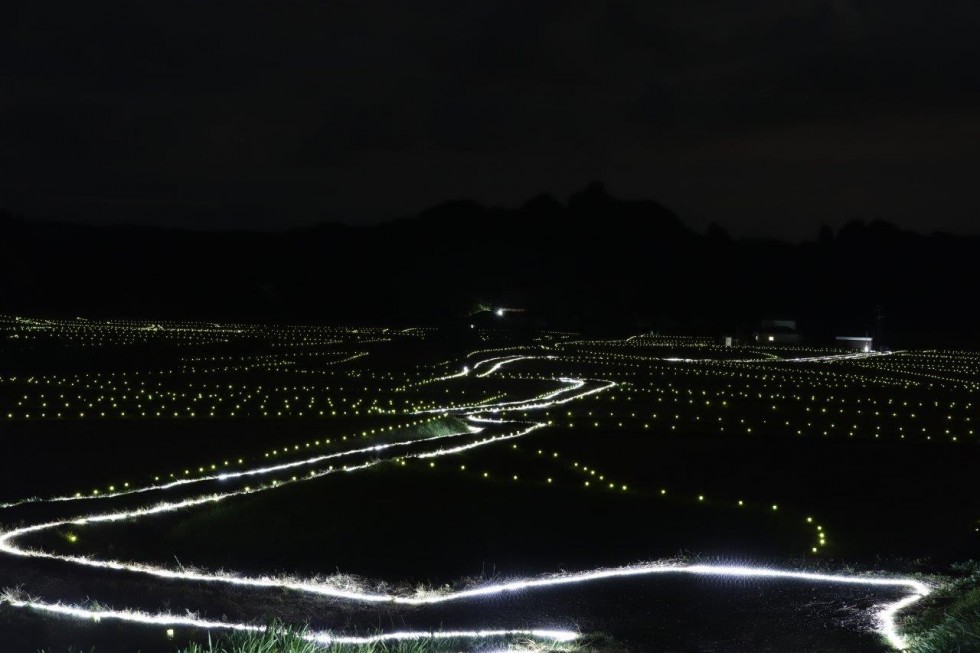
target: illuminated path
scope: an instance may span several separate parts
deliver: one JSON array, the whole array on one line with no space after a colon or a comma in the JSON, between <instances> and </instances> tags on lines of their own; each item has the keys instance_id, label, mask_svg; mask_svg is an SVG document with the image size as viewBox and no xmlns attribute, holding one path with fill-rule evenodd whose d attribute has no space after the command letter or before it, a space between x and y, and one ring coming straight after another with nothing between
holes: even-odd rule
<instances>
[{"instance_id":1,"label":"illuminated path","mask_svg":"<svg viewBox=\"0 0 980 653\"><path fill-rule=\"evenodd\" d=\"M511 597L576 586L669 575L804 582L827 586L839 585L903 590L905 597L879 606L875 616L877 629L892 646L901 650L906 644L895 626L895 614L931 591L926 585L916 580L828 574L727 565L684 565L660 562L517 580L454 591L438 591L410 594L381 592L308 579L239 576L232 574L171 569L152 565L63 555L19 547L18 540L25 536L65 526L139 519L224 501L338 473L352 473L387 462L408 458L435 458L522 436L546 426L543 422L508 421L498 416L502 413L539 410L559 405L616 387L616 382L559 377L560 388L529 399L428 410L421 412L457 416L471 422L472 426L455 433L371 446L280 464L133 489L93 499L103 501L202 485L219 485L234 482L257 482L252 485L139 507L82 515L24 526L0 534L0 552L22 559L47 560L91 569L134 574L170 580L262 590L277 589L364 605L433 606L490 598ZM191 616L64 605L10 595L0 597L0 603L41 612L98 621L103 619L144 625L177 626L246 631L261 629L253 624L202 619ZM434 637L475 638L515 635L565 642L579 637L573 630L549 628L525 629L425 630L387 632L371 637L345 636L330 632L311 632L309 638L321 643L367 643L372 641L418 639ZM556 357L552 356L504 356L477 362L474 371L493 361L476 375L488 376L506 365L525 360ZM287 481L267 480L263 477L303 470L303 475ZM78 497L57 497L36 503L70 503ZM514 430L484 436L483 431L489 426ZM340 468L324 463L339 463L350 458L351 463ZM27 503L18 501L0 508L10 509Z\"/></svg>"}]
</instances>

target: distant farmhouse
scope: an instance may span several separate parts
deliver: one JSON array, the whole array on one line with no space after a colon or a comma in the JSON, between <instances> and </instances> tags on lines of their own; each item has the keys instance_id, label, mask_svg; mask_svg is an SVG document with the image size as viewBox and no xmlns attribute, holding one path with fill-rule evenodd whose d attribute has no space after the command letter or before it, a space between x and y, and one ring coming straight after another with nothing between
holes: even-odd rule
<instances>
[{"instance_id":1,"label":"distant farmhouse","mask_svg":"<svg viewBox=\"0 0 980 653\"><path fill-rule=\"evenodd\" d=\"M800 335L797 330L797 324L796 320L784 319L768 319L762 321L758 330L753 333L752 341L758 344L799 344L801 341Z\"/></svg>"},{"instance_id":2,"label":"distant farmhouse","mask_svg":"<svg viewBox=\"0 0 980 653\"><path fill-rule=\"evenodd\" d=\"M869 336L837 336L835 339L837 346L850 349L866 352L872 351L872 346L873 338Z\"/></svg>"}]
</instances>

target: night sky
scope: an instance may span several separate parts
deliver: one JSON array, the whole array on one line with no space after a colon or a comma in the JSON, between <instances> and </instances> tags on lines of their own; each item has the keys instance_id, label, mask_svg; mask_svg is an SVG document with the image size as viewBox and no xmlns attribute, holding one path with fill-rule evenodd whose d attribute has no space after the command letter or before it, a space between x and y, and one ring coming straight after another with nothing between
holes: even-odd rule
<instances>
[{"instance_id":1,"label":"night sky","mask_svg":"<svg viewBox=\"0 0 980 653\"><path fill-rule=\"evenodd\" d=\"M752 0L740 3L681 0L606 3L565 0L255 2L184 1L100 3L34 0L6 2L0 12L0 206L31 217L208 228L282 229L327 219L362 224L408 215L447 199L471 197L485 203L515 206L544 189L562 198L598 178L617 196L658 199L697 229L715 220L737 235L813 238L819 224L880 217L918 231L980 233L980 2Z\"/></svg>"}]
</instances>

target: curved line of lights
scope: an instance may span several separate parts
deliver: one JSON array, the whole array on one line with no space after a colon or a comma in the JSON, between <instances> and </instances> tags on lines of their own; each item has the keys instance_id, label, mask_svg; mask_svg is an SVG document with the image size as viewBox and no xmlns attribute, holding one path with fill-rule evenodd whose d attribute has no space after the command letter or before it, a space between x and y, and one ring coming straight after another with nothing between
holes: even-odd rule
<instances>
[{"instance_id":1,"label":"curved line of lights","mask_svg":"<svg viewBox=\"0 0 980 653\"><path fill-rule=\"evenodd\" d=\"M528 400L513 401L482 405L472 404L464 406L429 409L417 411L411 414L458 414L469 416L486 413L495 413L543 409L565 404L578 399L616 387L618 384L612 381L594 381L603 385L582 392L557 399L559 397L583 388L586 384L587 380L562 377L555 379L571 387L562 388Z\"/></svg>"},{"instance_id":2,"label":"curved line of lights","mask_svg":"<svg viewBox=\"0 0 980 653\"><path fill-rule=\"evenodd\" d=\"M828 362L869 358L887 356L902 352L897 351L867 351L804 357L784 358L745 358L741 359L731 358L698 358L666 357L642 357L646 360L659 360L669 362L679 362L702 363L714 362L723 363L752 363L775 362ZM557 343L558 346L566 346L580 344L595 344L595 341L583 340L575 340ZM621 340L604 341L608 344L617 343L627 343L636 338L642 338L644 334L636 334Z\"/></svg>"},{"instance_id":3,"label":"curved line of lights","mask_svg":"<svg viewBox=\"0 0 980 653\"><path fill-rule=\"evenodd\" d=\"M275 483L130 510L91 515L22 527L0 535L0 551L18 557L51 559L91 567L146 574L155 577L260 588L278 588L359 602L417 606L511 594L527 590L656 574L675 573L728 577L795 580L881 587L907 588L912 594L881 606L877 614L878 630L896 649L904 649L907 643L897 630L895 619L897 613L931 592L927 585L914 579L864 577L721 565L653 563L518 580L457 591L411 596L348 590L324 583L293 579L251 578L232 575L171 570L146 564L94 560L77 556L68 556L18 548L13 542L21 536L67 525L118 521L166 513L289 485L290 481ZM99 610L3 596L0 603L85 619L113 619L132 623L259 631L264 628L252 625L132 611ZM572 395L586 386L586 380L561 377L557 380L569 386L525 401L422 411L464 415L470 422L511 423L515 421L489 418L482 414L547 408L616 387L615 381L597 381L604 384ZM473 631L399 631L367 637L341 636L326 632L309 634L308 638L318 643L366 644L372 642L434 638L478 638L520 635L566 642L578 637L577 632L562 630L477 630ZM97 497L102 499L152 490L164 490L189 483L259 476L359 453L371 453L422 442L479 433L482 429L470 426L463 432L362 448L283 464L184 480ZM455 447L398 456L402 458L427 458L449 455L497 441L519 437L547 425L542 422L534 422L522 431L483 439ZM305 481L342 471L350 472L365 469L390 459L378 459L358 465L312 472L296 481ZM533 357L520 356L507 359L491 368L491 372L506 364ZM77 497L57 497L51 500L63 501Z\"/></svg>"},{"instance_id":4,"label":"curved line of lights","mask_svg":"<svg viewBox=\"0 0 980 653\"><path fill-rule=\"evenodd\" d=\"M834 583L880 587L908 588L914 593L901 599L881 606L877 616L879 631L894 648L904 650L907 644L896 628L895 617L898 612L930 593L928 586L913 579L875 578L813 573L750 567L715 565L674 565L653 563L646 565L596 570L582 573L515 581L433 596L421 597L344 592L331 588L330 596L372 603L383 602L414 606L435 604L472 598L494 597L538 588L577 584L616 578L638 577L654 574L682 573L730 578L752 578L809 581L819 583ZM154 615L128 611L92 610L78 607L0 597L0 601L16 607L24 607L98 621L102 618L115 619L141 624L174 625L256 631L262 628L253 625L210 621L189 617L177 617L163 613ZM528 635L544 639L568 641L579 637L574 631L552 630L515 630L490 631L410 631L360 638L321 633L310 636L313 640L322 643L365 643L397 639L419 639L433 637L477 638L512 635ZM303 591L317 591L297 584L273 581L224 578L226 582L236 580L235 584L256 587L274 587ZM213 581L218 578L202 575L197 580Z\"/></svg>"},{"instance_id":5,"label":"curved line of lights","mask_svg":"<svg viewBox=\"0 0 980 653\"><path fill-rule=\"evenodd\" d=\"M507 360L516 360L520 358L520 355L510 355L508 356L502 356L494 357L483 359L475 363L474 364L471 369L474 371L478 369L483 365L494 361Z\"/></svg>"},{"instance_id":6,"label":"curved line of lights","mask_svg":"<svg viewBox=\"0 0 980 653\"><path fill-rule=\"evenodd\" d=\"M262 632L266 627L239 623L206 620L188 616L180 616L167 613L151 614L137 611L93 609L0 596L0 605L5 603L11 606L98 622L104 619L144 625L171 626L181 626L208 629L220 629L244 632ZM357 645L393 641L407 641L427 639L471 639L514 636L523 636L562 642L571 641L579 637L578 632L552 629L498 629L492 630L425 631L397 631L369 636L345 636L326 631L307 633L301 636L310 641L323 645L336 644Z\"/></svg>"},{"instance_id":7,"label":"curved line of lights","mask_svg":"<svg viewBox=\"0 0 980 653\"><path fill-rule=\"evenodd\" d=\"M154 491L160 491L182 486L211 481L223 481L273 473L304 466L311 466L329 460L358 454L379 452L398 447L405 447L428 441L457 437L463 435L480 433L484 429L476 427L468 427L467 431L426 437L366 447L313 457L297 461L236 472L229 472L173 481L161 484L154 484L132 489L107 493L96 496L70 495L58 496L45 499L32 498L0 505L0 509L12 508L29 503L43 503L115 498Z\"/></svg>"},{"instance_id":8,"label":"curved line of lights","mask_svg":"<svg viewBox=\"0 0 980 653\"><path fill-rule=\"evenodd\" d=\"M520 360L551 359L555 359L557 357L548 355L550 356L517 356L503 360L493 365L487 370L476 375L478 377L483 378L488 376L498 370L505 365Z\"/></svg>"}]
</instances>

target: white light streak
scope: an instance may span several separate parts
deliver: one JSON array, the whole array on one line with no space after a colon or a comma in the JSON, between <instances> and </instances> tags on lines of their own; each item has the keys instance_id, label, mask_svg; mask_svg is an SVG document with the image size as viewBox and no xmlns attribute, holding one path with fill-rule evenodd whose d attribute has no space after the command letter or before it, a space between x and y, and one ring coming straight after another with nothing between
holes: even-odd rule
<instances>
[{"instance_id":1,"label":"white light streak","mask_svg":"<svg viewBox=\"0 0 980 653\"><path fill-rule=\"evenodd\" d=\"M475 375L478 377L485 377L492 373L504 365L508 363L523 359L544 358L556 358L553 356L541 356L535 357L514 355L512 356L504 356L491 358L482 360L476 363L471 367L465 365L461 371L456 373L430 379L426 382L431 383L449 380L466 376L475 371L483 365L495 361L500 361L489 370Z\"/></svg>"},{"instance_id":2,"label":"white light streak","mask_svg":"<svg viewBox=\"0 0 980 653\"><path fill-rule=\"evenodd\" d=\"M505 361L514 360L522 357L519 355L511 355L509 356L499 356L481 360L475 363L472 368L474 371L478 369L485 364L495 361Z\"/></svg>"},{"instance_id":3,"label":"white light streak","mask_svg":"<svg viewBox=\"0 0 980 653\"><path fill-rule=\"evenodd\" d=\"M555 356L513 356L515 357L510 357L495 364L490 368L484 372L477 374L477 377L483 378L488 376L505 365L515 362L523 360L548 359L555 359Z\"/></svg>"},{"instance_id":4,"label":"white light streak","mask_svg":"<svg viewBox=\"0 0 980 653\"><path fill-rule=\"evenodd\" d=\"M905 651L908 647L907 641L898 631L895 617L901 611L914 603L930 592L926 592L913 594L898 601L882 606L878 614L878 627L879 631L893 647L901 651Z\"/></svg>"},{"instance_id":5,"label":"white light streak","mask_svg":"<svg viewBox=\"0 0 980 653\"><path fill-rule=\"evenodd\" d=\"M587 572L518 580L429 596L410 596L347 591L312 583L291 582L272 579L250 579L200 574L176 573L163 577L189 579L205 582L230 582L236 585L267 588L273 587L374 603L382 602L416 606L516 594L529 590L663 574L686 574L732 578L753 578L769 580L794 580L818 583L903 588L913 592L902 599L883 605L877 615L879 630L892 646L902 651L908 644L898 632L895 620L896 614L931 592L930 588L922 582L912 579L838 575L753 567L720 565L651 563L643 565L595 570ZM229 628L239 630L261 630L255 626L206 621L190 617L177 617L164 613L152 615L140 612L93 610L34 601L8 599L3 600L17 607L27 607L85 619L109 618L144 624L193 626L205 628ZM366 638L342 637L331 634L317 634L313 638L320 643L362 643L398 639L416 639L428 637L456 637L471 638L521 634L564 641L578 637L575 632L556 630L501 630L497 631L464 631L389 633Z\"/></svg>"},{"instance_id":6,"label":"white light streak","mask_svg":"<svg viewBox=\"0 0 980 653\"><path fill-rule=\"evenodd\" d=\"M313 457L308 459L236 472L226 472L187 479L181 479L167 483L151 485L133 489L90 496L65 495L42 500L37 498L27 499L7 504L0 504L0 509L11 508L28 503L47 502L62 502L113 498L155 491L159 491L211 481L224 481L265 475L305 466L315 465L325 461L359 454L379 452L398 447L405 447L424 442L480 433L483 429L476 427L467 427L466 431L419 438L391 443L376 445Z\"/></svg>"},{"instance_id":7,"label":"white light streak","mask_svg":"<svg viewBox=\"0 0 980 653\"><path fill-rule=\"evenodd\" d=\"M574 400L613 388L619 385L611 381L593 381L603 385L575 394L570 394L586 386L587 380L562 377L556 380L568 386L528 400L509 401L483 405L479 404L472 404L464 406L429 409L417 411L412 414L451 414L458 413L464 415L518 411L536 410L564 404ZM568 395L558 399L561 395Z\"/></svg>"},{"instance_id":8,"label":"white light streak","mask_svg":"<svg viewBox=\"0 0 980 653\"><path fill-rule=\"evenodd\" d=\"M567 642L577 639L580 635L573 631L553 629L532 629L528 630L514 629L496 629L492 630L421 631L399 631L363 637L349 636L321 635L310 638L319 643L366 644L388 641L399 641L429 639L478 639L495 638L511 636L522 636L559 642Z\"/></svg>"},{"instance_id":9,"label":"white light streak","mask_svg":"<svg viewBox=\"0 0 980 653\"><path fill-rule=\"evenodd\" d=\"M821 362L833 362L887 356L898 352L855 352L851 353L817 356L786 358L771 357L767 358L697 358L663 357L663 358L644 356L643 360L651 361L660 360L667 362L698 363L763 363L786 362L798 363Z\"/></svg>"},{"instance_id":10,"label":"white light streak","mask_svg":"<svg viewBox=\"0 0 980 653\"><path fill-rule=\"evenodd\" d=\"M136 624L160 626L178 626L208 629L220 629L244 632L263 632L265 627L248 624L200 619L192 616L180 616L167 613L153 614L128 610L90 609L80 607L7 597L0 597L0 604L5 603L13 607L22 608L90 621L113 620ZM347 636L325 631L304 634L305 639L320 644L336 644L359 645L393 641L412 641L428 639L482 639L519 636L558 642L567 642L578 638L579 634L573 631L553 629L498 629L494 630L412 631L397 631L369 636Z\"/></svg>"},{"instance_id":11,"label":"white light streak","mask_svg":"<svg viewBox=\"0 0 980 653\"><path fill-rule=\"evenodd\" d=\"M419 454L417 458L427 458L462 452L471 449L495 442L503 441L521 437L546 426L544 423L535 423L526 429L509 435L495 436L471 443L429 453Z\"/></svg>"}]
</instances>

